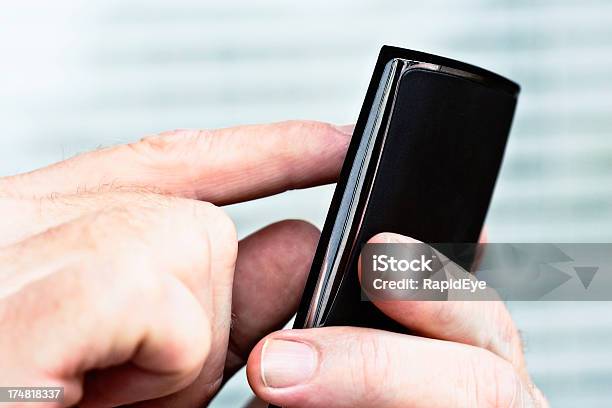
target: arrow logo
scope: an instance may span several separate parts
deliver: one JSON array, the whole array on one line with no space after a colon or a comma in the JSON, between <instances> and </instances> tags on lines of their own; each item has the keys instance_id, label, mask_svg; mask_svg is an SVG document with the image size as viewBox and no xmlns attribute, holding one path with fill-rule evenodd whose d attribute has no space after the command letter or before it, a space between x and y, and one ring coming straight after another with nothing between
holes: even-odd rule
<instances>
[{"instance_id":1,"label":"arrow logo","mask_svg":"<svg viewBox=\"0 0 612 408\"><path fill-rule=\"evenodd\" d=\"M576 272L585 289L587 289L591 283L595 275L599 268L595 266L578 266L573 268Z\"/></svg>"}]
</instances>

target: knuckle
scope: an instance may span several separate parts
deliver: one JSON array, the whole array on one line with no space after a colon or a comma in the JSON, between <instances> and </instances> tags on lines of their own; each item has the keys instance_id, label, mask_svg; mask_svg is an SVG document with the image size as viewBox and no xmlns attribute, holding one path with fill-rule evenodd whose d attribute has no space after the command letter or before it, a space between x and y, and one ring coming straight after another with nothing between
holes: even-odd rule
<instances>
[{"instance_id":1,"label":"knuckle","mask_svg":"<svg viewBox=\"0 0 612 408\"><path fill-rule=\"evenodd\" d=\"M118 235L123 235L129 238L124 241L126 248L119 252L119 255L130 253L134 246L141 244L130 238L139 230L139 223L134 222L136 214L131 208L122 206L117 206L97 211L87 215L77 220L77 222L67 224L65 227L54 228L44 232L52 239L62 237L66 242L70 242L87 253L95 255L98 254L103 255L116 249L117 243L115 239Z\"/></svg>"},{"instance_id":2,"label":"knuckle","mask_svg":"<svg viewBox=\"0 0 612 408\"><path fill-rule=\"evenodd\" d=\"M285 143L289 144L286 149L293 149L297 139L301 145L301 148L305 153L315 155L322 155L321 146L326 145L325 153L328 151L334 154L344 152L344 147L347 141L346 135L342 134L334 125L325 122L311 121L292 121L284 123L287 128L287 132L291 137L285 138Z\"/></svg>"},{"instance_id":3,"label":"knuckle","mask_svg":"<svg viewBox=\"0 0 612 408\"><path fill-rule=\"evenodd\" d=\"M493 407L505 408L512 407L516 401L521 389L520 381L516 372L511 363L495 356L489 351L482 349L475 349L477 350L466 365L470 371L465 376L467 385L464 390L467 394L465 400L472 402L474 406Z\"/></svg>"},{"instance_id":4,"label":"knuckle","mask_svg":"<svg viewBox=\"0 0 612 408\"><path fill-rule=\"evenodd\" d=\"M517 331L513 322L505 306L502 302L495 302L496 307L494 313L494 318L499 328L499 335L502 342L510 343L517 335Z\"/></svg>"},{"instance_id":5,"label":"knuckle","mask_svg":"<svg viewBox=\"0 0 612 408\"><path fill-rule=\"evenodd\" d=\"M134 212L130 209L116 208L103 214L98 214L95 221L81 226L74 235L80 242L84 241L84 249L81 253L82 264L88 273L89 279L103 281L103 285L112 289L113 296L119 297L111 304L124 306L137 299L145 293L149 296L155 297L159 294L161 287L158 274L154 273L158 268L152 255L153 249L144 238L146 234L141 233L141 228L134 223ZM122 235L128 239L117 240L117 235ZM118 279L121 283L118 288L114 286ZM147 273L147 279L143 279L143 273ZM104 273L100 273L100 268L104 269Z\"/></svg>"},{"instance_id":6,"label":"knuckle","mask_svg":"<svg viewBox=\"0 0 612 408\"><path fill-rule=\"evenodd\" d=\"M276 125L279 132L287 135L278 140L276 147L278 154L282 156L293 157L299 158L298 162L302 163L310 158L314 158L321 163L322 168L339 168L340 160L345 153L345 149L348 138L344 135L335 127L329 123L314 121L287 121ZM297 174L292 177L299 177L300 169L296 168L286 174ZM291 184L299 183L299 179L288 182ZM324 155L329 160L322 160Z\"/></svg>"},{"instance_id":7,"label":"knuckle","mask_svg":"<svg viewBox=\"0 0 612 408\"><path fill-rule=\"evenodd\" d=\"M222 209L210 203L194 200L172 197L167 197L167 208L161 209L162 213L155 218L163 220L161 236L172 237L174 241L188 243L189 245L183 247L196 248L197 252L202 252L202 248L221 246L224 254L237 252L237 233L233 221ZM216 248L211 248L214 254Z\"/></svg>"},{"instance_id":8,"label":"knuckle","mask_svg":"<svg viewBox=\"0 0 612 408\"><path fill-rule=\"evenodd\" d=\"M160 201L156 198L153 200L146 199L150 201L142 201L138 204L132 205L120 205L107 209L101 211L94 215L94 222L90 223L86 228L90 229L92 234L96 235L96 230L105 232L98 236L102 242L113 246L121 246L121 253L137 255L136 248L146 249L149 245L158 235L149 233L158 228L164 218L160 217L159 210ZM118 236L125 237L120 242L114 238Z\"/></svg>"},{"instance_id":9,"label":"knuckle","mask_svg":"<svg viewBox=\"0 0 612 408\"><path fill-rule=\"evenodd\" d=\"M496 332L489 337L488 344L484 344L485 347L507 359L512 362L519 363L523 360L522 342L518 331L503 302L495 302L496 306L492 313L492 317L493 321L491 323L492 327L497 327Z\"/></svg>"},{"instance_id":10,"label":"knuckle","mask_svg":"<svg viewBox=\"0 0 612 408\"><path fill-rule=\"evenodd\" d=\"M156 327L152 342L152 349L159 353L167 373L185 377L191 377L199 372L210 352L212 341L211 335L212 331L211 320L194 295L185 285L171 277L166 276L162 281L161 289L158 294L156 305L164 305L158 315L152 318ZM146 359L148 355L143 355L139 358ZM160 338L161 342L154 340Z\"/></svg>"},{"instance_id":11,"label":"knuckle","mask_svg":"<svg viewBox=\"0 0 612 408\"><path fill-rule=\"evenodd\" d=\"M206 231L210 236L216 240L220 240L226 243L237 240L237 234L235 226L232 220L226 212L212 203L184 198L170 196L156 195L150 195L148 199L148 203L142 204L148 209L141 216L147 219L147 222L170 229L182 234L195 232L201 234L202 230L202 226L206 226Z\"/></svg>"},{"instance_id":12,"label":"knuckle","mask_svg":"<svg viewBox=\"0 0 612 408\"><path fill-rule=\"evenodd\" d=\"M206 202L197 202L197 210L206 220L209 232L212 240L217 241L226 248L233 248L235 253L237 250L237 233L235 224L229 215L221 208L213 204Z\"/></svg>"},{"instance_id":13,"label":"knuckle","mask_svg":"<svg viewBox=\"0 0 612 408\"><path fill-rule=\"evenodd\" d=\"M235 261L238 248L236 228L230 217L221 209L212 204L195 200L151 194L145 194L146 199L130 204L120 205L91 214L85 219L71 227L69 234L85 252L112 259L115 261L134 266L118 268L142 276L143 273L167 272L169 266L174 271L197 282L196 275L208 273L208 268L199 266L207 265L211 258L219 265L228 263L228 271Z\"/></svg>"},{"instance_id":14,"label":"knuckle","mask_svg":"<svg viewBox=\"0 0 612 408\"><path fill-rule=\"evenodd\" d=\"M456 326L457 320L457 308L453 302L441 302L433 301L429 302L425 301L423 304L424 307L431 307L435 308L434 318L438 325L442 327L452 327Z\"/></svg>"},{"instance_id":15,"label":"knuckle","mask_svg":"<svg viewBox=\"0 0 612 408\"><path fill-rule=\"evenodd\" d=\"M185 217L181 215L186 211L177 211L176 199L153 195L147 195L147 202L141 201L137 203L128 205L120 205L97 212L88 216L73 226L73 235L88 253L92 253L95 257L109 259L109 264L122 263L114 268L122 271L122 279L134 275L142 277L142 272L149 272L162 271L172 258L172 251L176 252L179 242L197 242L198 236L197 229L193 229L193 223L182 221ZM184 205L178 203L178 210Z\"/></svg>"},{"instance_id":16,"label":"knuckle","mask_svg":"<svg viewBox=\"0 0 612 408\"><path fill-rule=\"evenodd\" d=\"M311 239L317 243L320 233L317 227L309 222L302 220L291 219L278 222L272 225L275 228L288 237L298 240L302 243L304 239Z\"/></svg>"},{"instance_id":17,"label":"knuckle","mask_svg":"<svg viewBox=\"0 0 612 408\"><path fill-rule=\"evenodd\" d=\"M493 375L493 391L490 391L489 399L495 404L493 406L502 408L511 407L515 402L520 391L521 387L520 381L513 366L509 363L505 361L500 361L499 365L495 368Z\"/></svg>"},{"instance_id":18,"label":"knuckle","mask_svg":"<svg viewBox=\"0 0 612 408\"><path fill-rule=\"evenodd\" d=\"M128 148L133 149L135 152L147 155L162 155L170 158L189 153L189 144L193 143L197 143L200 138L207 135L209 131L197 130L189 130L177 129L170 131L166 131L155 135L144 137L137 142L128 144Z\"/></svg>"},{"instance_id":19,"label":"knuckle","mask_svg":"<svg viewBox=\"0 0 612 408\"><path fill-rule=\"evenodd\" d=\"M354 387L358 392L361 398L366 398L369 404L374 405L381 403L385 396L385 385L389 385L393 379L392 359L386 344L380 340L377 336L364 336L356 343L354 352L358 355L358 360L362 364L352 365L351 378Z\"/></svg>"},{"instance_id":20,"label":"knuckle","mask_svg":"<svg viewBox=\"0 0 612 408\"><path fill-rule=\"evenodd\" d=\"M150 167L152 171L163 172L167 174L180 174L186 189L185 194L190 194L195 196L197 192L190 190L200 175L199 172L201 168L193 163L198 163L200 158L207 154L212 148L218 139L214 137L214 132L207 130L174 130L143 138L139 141L119 147L127 150L143 160L145 165Z\"/></svg>"},{"instance_id":21,"label":"knuckle","mask_svg":"<svg viewBox=\"0 0 612 408\"><path fill-rule=\"evenodd\" d=\"M168 337L165 342L166 354L164 357L168 368L172 371L188 375L191 373L198 372L206 360L210 350L211 345L210 338L210 329L204 323L203 311L200 319L202 324L194 325L187 333L184 329L171 330L167 332Z\"/></svg>"},{"instance_id":22,"label":"knuckle","mask_svg":"<svg viewBox=\"0 0 612 408\"><path fill-rule=\"evenodd\" d=\"M324 122L308 120L293 120L291 121L281 122L288 132L301 135L308 133L326 134L327 133L336 133L337 131L334 126L328 123Z\"/></svg>"},{"instance_id":23,"label":"knuckle","mask_svg":"<svg viewBox=\"0 0 612 408\"><path fill-rule=\"evenodd\" d=\"M214 270L225 271L233 273L238 250L237 231L232 219L220 208L210 203L192 200L181 199L181 206L182 218L178 217L182 224L178 228L181 232L180 241L191 243L182 247L188 247L198 252L192 256L202 256L206 262L211 262L211 266ZM200 268L201 272L209 273L209 268ZM177 220L169 228L176 229ZM194 242L200 242L200 245L193 245Z\"/></svg>"}]
</instances>

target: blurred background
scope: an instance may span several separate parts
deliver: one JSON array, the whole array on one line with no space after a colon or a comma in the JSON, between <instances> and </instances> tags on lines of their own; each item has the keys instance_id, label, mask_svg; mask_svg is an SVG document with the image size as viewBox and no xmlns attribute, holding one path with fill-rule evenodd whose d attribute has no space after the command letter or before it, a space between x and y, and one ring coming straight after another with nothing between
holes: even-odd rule
<instances>
[{"instance_id":1,"label":"blurred background","mask_svg":"<svg viewBox=\"0 0 612 408\"><path fill-rule=\"evenodd\" d=\"M199 1L195 0L57 0L50 2L25 0L1 3L0 18L0 176L36 168L96 147L128 142L150 133L177 128L209 128L299 118L316 119L342 124L355 122L381 44L391 44L440 54L486 67L518 81L523 89L505 161L487 222L491 242L612 242L612 2L605 0L517 0L417 1L373 0L287 2L272 0ZM612 407L612 304L588 302L527 302L509 304L525 340L529 366L535 380L556 407ZM302 218L322 226L334 186L293 192L228 208L242 235L281 218ZM212 405L216 407L241 406L250 396L243 373L238 373Z\"/></svg>"}]
</instances>

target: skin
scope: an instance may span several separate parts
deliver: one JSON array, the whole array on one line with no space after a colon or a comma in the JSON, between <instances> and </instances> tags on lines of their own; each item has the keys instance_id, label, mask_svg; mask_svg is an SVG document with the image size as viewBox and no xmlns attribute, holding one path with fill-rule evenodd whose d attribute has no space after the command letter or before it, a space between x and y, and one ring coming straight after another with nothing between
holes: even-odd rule
<instances>
[{"instance_id":1,"label":"skin","mask_svg":"<svg viewBox=\"0 0 612 408\"><path fill-rule=\"evenodd\" d=\"M26 174L0 179L0 356L0 386L64 386L65 401L38 406L106 407L110 406L199 407L211 400L226 380L245 364L252 389L263 400L290 407L338 407L545 406L545 400L529 380L517 332L502 302L378 302L377 307L424 338L349 327L278 331L295 311L318 238L316 227L301 221L285 221L268 226L238 242L232 221L219 206L279 193L286 190L330 183L336 179L350 138L350 129L317 122L290 122L207 131L178 130L144 138L139 142L96 151ZM262 351L273 338L303 343L316 351L312 374L298 385L271 388L262 369ZM372 240L405 239L393 234L381 234Z\"/></svg>"}]
</instances>

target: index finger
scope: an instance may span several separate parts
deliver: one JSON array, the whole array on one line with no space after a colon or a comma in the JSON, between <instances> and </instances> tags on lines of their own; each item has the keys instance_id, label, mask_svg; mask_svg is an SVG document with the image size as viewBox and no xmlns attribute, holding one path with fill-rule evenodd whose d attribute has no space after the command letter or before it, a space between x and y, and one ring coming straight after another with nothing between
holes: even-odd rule
<instances>
[{"instance_id":1,"label":"index finger","mask_svg":"<svg viewBox=\"0 0 612 408\"><path fill-rule=\"evenodd\" d=\"M326 123L310 121L289 121L273 124L244 126L215 130L176 130L145 138L137 142L86 153L42 169L0 180L0 193L22 197L43 197L56 194L73 194L85 191L116 190L143 190L204 200L220 205L271 195L290 189L302 188L333 182L338 175L352 131L351 127L338 127Z\"/></svg>"}]
</instances>

